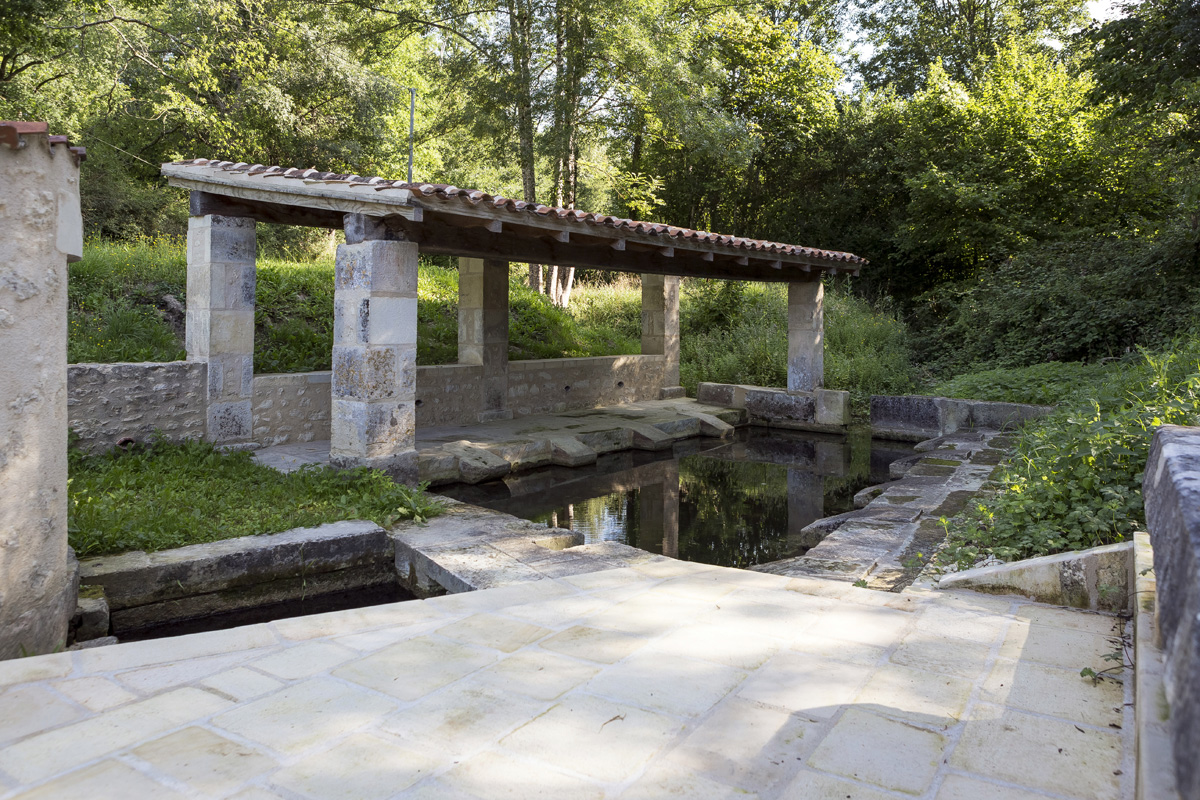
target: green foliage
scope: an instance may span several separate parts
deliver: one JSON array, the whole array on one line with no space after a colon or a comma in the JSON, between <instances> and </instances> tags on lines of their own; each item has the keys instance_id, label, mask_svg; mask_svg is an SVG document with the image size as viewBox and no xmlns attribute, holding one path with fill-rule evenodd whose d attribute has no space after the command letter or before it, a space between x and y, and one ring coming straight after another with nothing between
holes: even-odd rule
<instances>
[{"instance_id":1,"label":"green foliage","mask_svg":"<svg viewBox=\"0 0 1200 800\"><path fill-rule=\"evenodd\" d=\"M182 301L186 281L184 256L179 242L168 237L119 243L89 242L85 247L85 258L68 267L68 361L74 363L103 363L176 360L184 357L181 340L168 316L160 308L163 296L171 295Z\"/></svg>"},{"instance_id":2,"label":"green foliage","mask_svg":"<svg viewBox=\"0 0 1200 800\"><path fill-rule=\"evenodd\" d=\"M442 512L444 505L423 491L397 484L380 471L363 468L347 471L308 466L287 475L253 461L250 452L221 452L205 442L158 443L93 455L72 447L69 453L68 516L69 543L80 556L140 550L151 551L248 535L275 533L292 528L350 519L368 519L386 527L404 519L423 521Z\"/></svg>"},{"instance_id":3,"label":"green foliage","mask_svg":"<svg viewBox=\"0 0 1200 800\"><path fill-rule=\"evenodd\" d=\"M976 281L945 285L920 297L912 317L918 353L937 371L957 371L984 364L1009 367L1052 361L1088 361L1125 355L1138 345L1159 348L1194 321L1200 298L1196 277L1200 276L1200 250L1188 231L1178 226L1158 237L1093 238L1033 247L987 271Z\"/></svg>"},{"instance_id":4,"label":"green foliage","mask_svg":"<svg viewBox=\"0 0 1200 800\"><path fill-rule=\"evenodd\" d=\"M856 22L873 46L871 54L861 66L866 83L874 88L889 85L904 93L916 92L932 65L938 64L956 80L968 82L976 75L981 63L1004 47L1018 41L1038 41L1065 30L1086 18L1084 3L1079 0L1055 0L1033 3L1016 0L966 0L954 3L942 3L935 0L872 0L863 5Z\"/></svg>"},{"instance_id":5,"label":"green foliage","mask_svg":"<svg viewBox=\"0 0 1200 800\"><path fill-rule=\"evenodd\" d=\"M681 305L681 378L684 386L693 394L699 381L707 381L768 386L787 386L787 287L781 284L745 284L743 289L731 290L703 284L685 291ZM877 307L834 284L825 294L825 384L827 388L849 390L856 408L862 408L872 394L898 394L909 390L915 381L906 328L889 309ZM740 313L721 314L721 308L741 308Z\"/></svg>"},{"instance_id":6,"label":"green foliage","mask_svg":"<svg viewBox=\"0 0 1200 800\"><path fill-rule=\"evenodd\" d=\"M1014 455L1000 467L995 480L995 493L950 522L948 544L940 559L967 568L988 555L1009 561L1123 541L1144 524L1141 483L1154 429L1163 424L1195 425L1200 417L1200 338L1191 336L1160 355L1143 352L1143 364L1110 374L1108 384L1100 383L1098 395L1084 400L1081 394L1067 407L1047 418L1027 425L1019 434Z\"/></svg>"},{"instance_id":7,"label":"green foliage","mask_svg":"<svg viewBox=\"0 0 1200 800\"><path fill-rule=\"evenodd\" d=\"M1098 364L1049 362L1026 367L1009 369L1001 368L963 374L936 384L929 390L930 394L955 398L1042 405L1054 405L1078 399L1105 396L1109 393L1109 386L1120 384L1122 372L1126 368L1121 364Z\"/></svg>"}]
</instances>

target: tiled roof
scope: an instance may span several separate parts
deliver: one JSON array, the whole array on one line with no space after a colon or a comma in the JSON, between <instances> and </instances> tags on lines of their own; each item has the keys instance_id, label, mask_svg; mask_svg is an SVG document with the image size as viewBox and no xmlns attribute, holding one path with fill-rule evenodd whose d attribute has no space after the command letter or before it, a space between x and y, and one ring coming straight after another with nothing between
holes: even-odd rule
<instances>
[{"instance_id":1,"label":"tiled roof","mask_svg":"<svg viewBox=\"0 0 1200 800\"><path fill-rule=\"evenodd\" d=\"M14 149L20 147L20 137L28 135L47 135L49 145L64 144L80 163L86 158L86 148L79 146L71 146L68 137L61 135L48 135L48 123L37 121L0 121L0 143Z\"/></svg>"},{"instance_id":2,"label":"tiled roof","mask_svg":"<svg viewBox=\"0 0 1200 800\"><path fill-rule=\"evenodd\" d=\"M823 262L856 272L869 261L851 253L811 248L788 244L712 233L655 223L642 222L618 217L538 204L444 184L416 183L350 174L323 172L313 169L304 169L204 159L174 162L175 166L200 167L267 178L301 180L307 183L333 184L382 191L392 189L408 190L415 198L433 198L444 201L457 201L469 206L486 206L515 214L529 214L583 224L603 226L633 233L660 236L683 242L693 241L752 253L759 258L769 254L785 255Z\"/></svg>"}]
</instances>

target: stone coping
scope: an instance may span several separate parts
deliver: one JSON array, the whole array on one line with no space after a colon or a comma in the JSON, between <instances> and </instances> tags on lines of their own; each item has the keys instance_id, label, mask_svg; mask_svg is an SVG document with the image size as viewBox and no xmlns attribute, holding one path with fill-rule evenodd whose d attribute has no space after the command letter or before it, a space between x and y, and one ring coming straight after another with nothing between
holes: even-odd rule
<instances>
[{"instance_id":1,"label":"stone coping","mask_svg":"<svg viewBox=\"0 0 1200 800\"><path fill-rule=\"evenodd\" d=\"M1132 725L1120 683L1081 679L1081 666L1104 667L1115 618L965 592L876 592L833 581L791 578L673 561L654 561L587 574L541 580L426 600L344 611L171 639L124 644L0 663L0 797L27 800L83 796L289 798L695 797L740 798L1056 798L1060 800L1121 800L1133 787Z\"/></svg>"}]
</instances>

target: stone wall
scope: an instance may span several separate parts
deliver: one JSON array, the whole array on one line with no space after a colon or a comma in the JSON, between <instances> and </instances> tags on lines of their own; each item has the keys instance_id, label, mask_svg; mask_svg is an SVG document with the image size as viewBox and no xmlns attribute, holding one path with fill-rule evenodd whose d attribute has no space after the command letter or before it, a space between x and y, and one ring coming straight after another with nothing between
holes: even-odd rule
<instances>
[{"instance_id":1,"label":"stone wall","mask_svg":"<svg viewBox=\"0 0 1200 800\"><path fill-rule=\"evenodd\" d=\"M331 371L318 371L306 373L256 375L253 380L253 440L262 446L330 439Z\"/></svg>"},{"instance_id":2,"label":"stone wall","mask_svg":"<svg viewBox=\"0 0 1200 800\"><path fill-rule=\"evenodd\" d=\"M206 414L204 401L206 382L206 363L178 361L161 363L75 364L67 367L69 426L78 435L81 444L89 448L108 449L126 436L144 442L157 432L168 440L197 439L204 437Z\"/></svg>"},{"instance_id":3,"label":"stone wall","mask_svg":"<svg viewBox=\"0 0 1200 800\"><path fill-rule=\"evenodd\" d=\"M759 426L833 433L844 431L850 422L849 392L817 388L811 391L791 391L775 388L702 382L698 386L697 401L705 404L747 410L750 424Z\"/></svg>"},{"instance_id":4,"label":"stone wall","mask_svg":"<svg viewBox=\"0 0 1200 800\"><path fill-rule=\"evenodd\" d=\"M1200 797L1200 764L1195 757L1200 751L1200 427L1162 426L1155 434L1143 481L1143 493L1148 531L1151 538L1156 586L1156 618L1166 662L1164 678L1179 795L1186 798ZM1138 703L1155 702L1154 698L1138 698Z\"/></svg>"},{"instance_id":5,"label":"stone wall","mask_svg":"<svg viewBox=\"0 0 1200 800\"><path fill-rule=\"evenodd\" d=\"M509 363L508 405L515 417L592 408L600 406L659 399L666 360L663 355L627 355L621 356L514 361Z\"/></svg>"},{"instance_id":6,"label":"stone wall","mask_svg":"<svg viewBox=\"0 0 1200 800\"><path fill-rule=\"evenodd\" d=\"M466 364L450 364L418 367L416 382L416 423L418 428L451 425L473 424L482 407L482 397L478 387L483 373L482 365Z\"/></svg>"},{"instance_id":7,"label":"stone wall","mask_svg":"<svg viewBox=\"0 0 1200 800\"><path fill-rule=\"evenodd\" d=\"M169 440L204 437L206 415L203 401L206 383L205 363L180 361L161 363L77 364L68 367L70 424L84 446L107 449L126 436L142 442L158 431ZM665 357L635 355L509 362L509 404L516 417L658 399ZM330 439L331 371L255 376L253 380L253 441L262 446ZM416 423L420 427L474 424L483 405L479 385L481 365L418 366L416 378Z\"/></svg>"},{"instance_id":8,"label":"stone wall","mask_svg":"<svg viewBox=\"0 0 1200 800\"><path fill-rule=\"evenodd\" d=\"M619 356L512 361L508 365L508 408L518 417L659 399L665 356L627 355ZM482 396L478 387L482 372L482 366L455 364L417 368L417 403L416 416L418 427L474 424L482 408Z\"/></svg>"},{"instance_id":9,"label":"stone wall","mask_svg":"<svg viewBox=\"0 0 1200 800\"><path fill-rule=\"evenodd\" d=\"M48 652L64 646L76 601L77 572L67 539L67 263L82 257L78 154L61 138L48 136L45 123L0 122L0 349L0 528L0 659Z\"/></svg>"},{"instance_id":10,"label":"stone wall","mask_svg":"<svg viewBox=\"0 0 1200 800\"><path fill-rule=\"evenodd\" d=\"M913 395L899 396L872 396L870 408L871 430L876 437L912 441L921 441L964 430L1009 430L1018 427L1026 421L1046 415L1054 410L1053 406L1043 406Z\"/></svg>"}]
</instances>

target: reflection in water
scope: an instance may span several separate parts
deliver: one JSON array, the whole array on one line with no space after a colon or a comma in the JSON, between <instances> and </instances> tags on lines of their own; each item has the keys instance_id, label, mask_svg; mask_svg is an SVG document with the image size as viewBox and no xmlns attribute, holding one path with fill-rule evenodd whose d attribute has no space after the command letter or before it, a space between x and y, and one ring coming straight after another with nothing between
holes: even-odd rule
<instances>
[{"instance_id":1,"label":"reflection in water","mask_svg":"<svg viewBox=\"0 0 1200 800\"><path fill-rule=\"evenodd\" d=\"M582 468L553 468L510 476L504 481L478 486L447 487L443 494L545 524L582 533L586 542L614 541L685 560L743 568L801 554L818 542L808 540L800 531L818 518L851 510L853 494L868 485L887 480L887 463L912 451L902 443L872 442L867 435L839 437L752 428L739 430L734 440L689 440L664 453L633 451L600 457L595 466Z\"/></svg>"}]
</instances>

